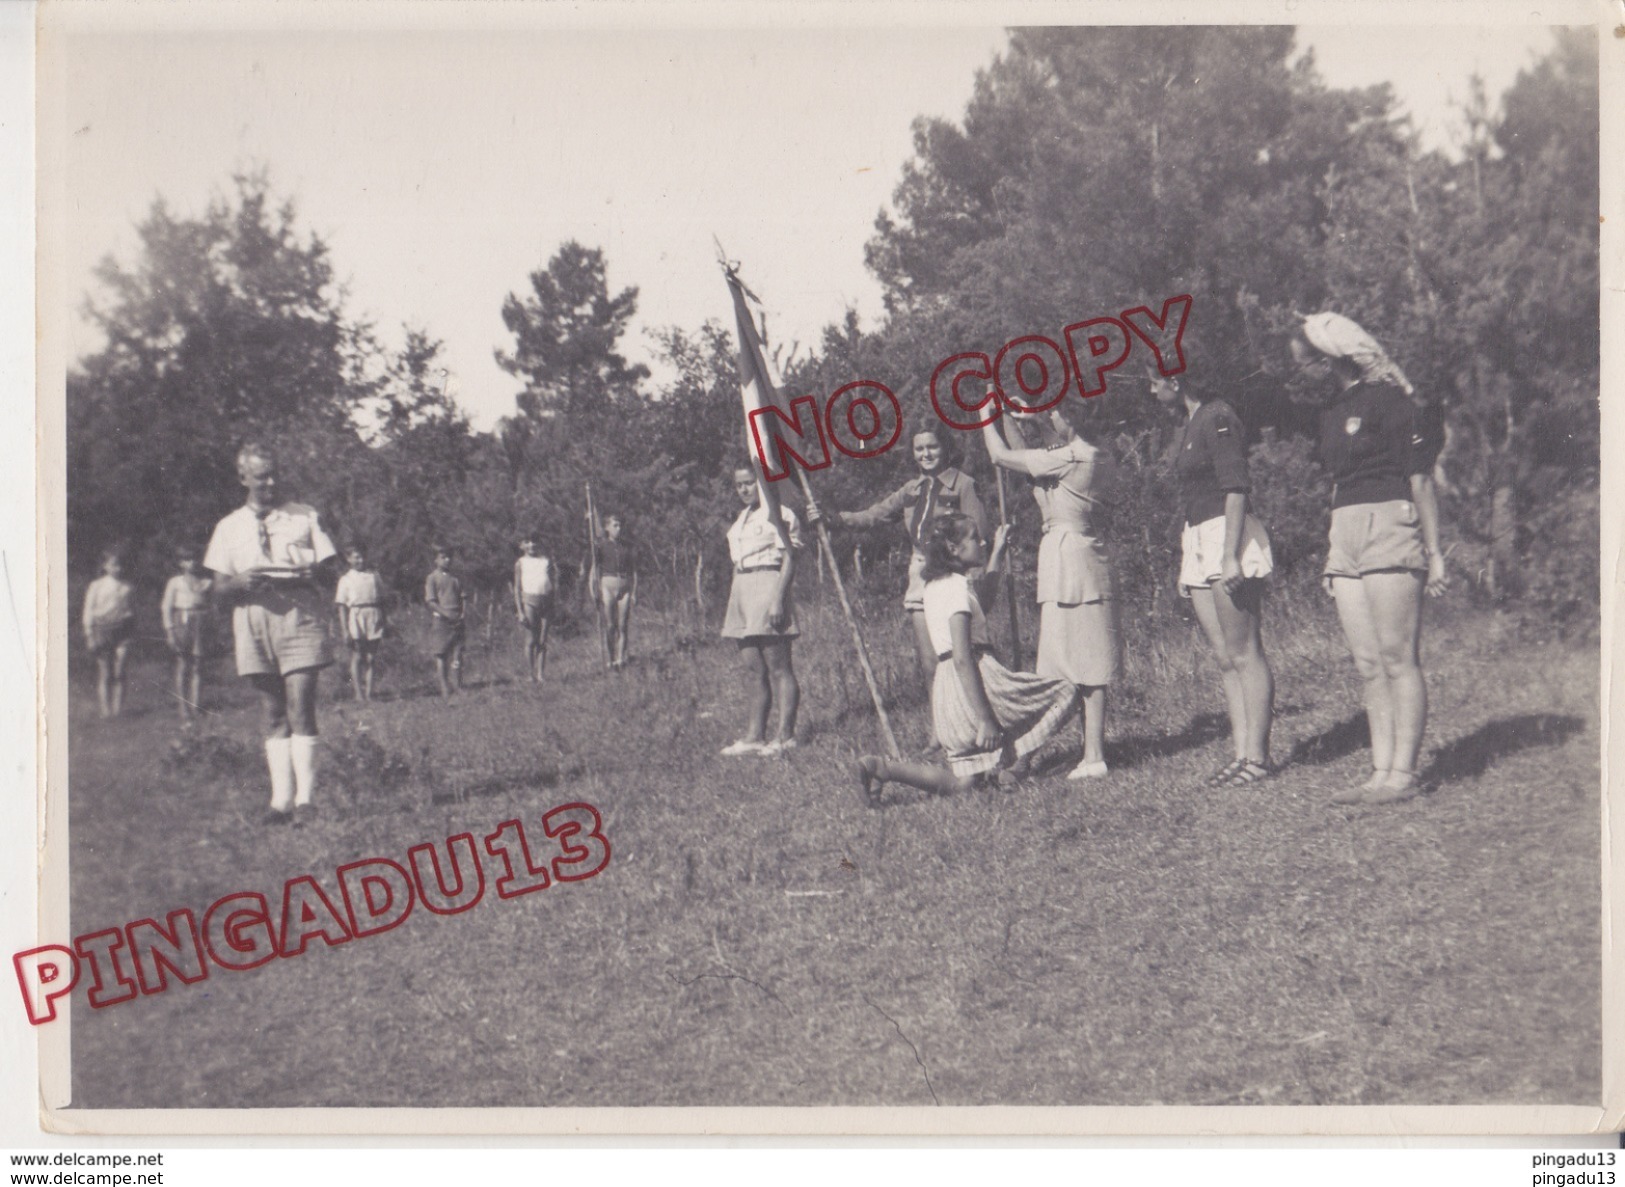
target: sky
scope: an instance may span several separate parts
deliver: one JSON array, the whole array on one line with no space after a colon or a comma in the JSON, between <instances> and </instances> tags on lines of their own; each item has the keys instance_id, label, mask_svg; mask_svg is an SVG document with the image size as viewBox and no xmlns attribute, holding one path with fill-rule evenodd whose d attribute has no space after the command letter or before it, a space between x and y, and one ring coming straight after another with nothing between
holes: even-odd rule
<instances>
[{"instance_id":1,"label":"sky","mask_svg":"<svg viewBox=\"0 0 1625 1187\"><path fill-rule=\"evenodd\" d=\"M398 345L408 323L443 339L446 387L483 429L513 410L518 382L495 365L493 349L511 344L499 307L568 238L605 250L611 288L639 287L639 314L622 347L634 361L652 362L650 328L729 318L711 236L718 237L765 303L775 337L810 344L851 305L869 326L883 313L879 286L863 265L863 248L909 157L915 116L960 117L978 69L989 65L1006 35L992 23L948 27L406 30L79 32L63 38L64 278L72 305L94 287L90 271L103 255L133 260L136 225L159 194L180 214L200 213L237 170L265 167L276 190L296 200L302 225L326 239L350 309ZM1477 69L1497 96L1550 41L1544 28L1529 24L1474 27L1304 26L1299 33L1332 86L1391 82L1430 146L1451 146L1451 108ZM95 349L95 333L74 318L69 351Z\"/></svg>"}]
</instances>

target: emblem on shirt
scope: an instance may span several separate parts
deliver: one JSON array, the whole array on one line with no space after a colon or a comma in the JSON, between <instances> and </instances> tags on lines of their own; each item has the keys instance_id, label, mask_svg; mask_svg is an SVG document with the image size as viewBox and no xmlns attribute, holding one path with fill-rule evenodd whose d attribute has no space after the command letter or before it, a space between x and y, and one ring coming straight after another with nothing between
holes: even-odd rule
<instances>
[{"instance_id":1,"label":"emblem on shirt","mask_svg":"<svg viewBox=\"0 0 1625 1187\"><path fill-rule=\"evenodd\" d=\"M1345 433L1352 436L1358 432L1362 423L1361 417L1349 417L1345 424Z\"/></svg>"}]
</instances>

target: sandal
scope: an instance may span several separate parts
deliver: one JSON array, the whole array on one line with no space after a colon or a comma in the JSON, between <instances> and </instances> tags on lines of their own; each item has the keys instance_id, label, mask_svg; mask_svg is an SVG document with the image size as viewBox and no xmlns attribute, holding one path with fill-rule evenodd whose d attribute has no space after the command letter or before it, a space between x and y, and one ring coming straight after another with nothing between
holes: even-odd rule
<instances>
[{"instance_id":1,"label":"sandal","mask_svg":"<svg viewBox=\"0 0 1625 1187\"><path fill-rule=\"evenodd\" d=\"M1243 758L1236 758L1209 778L1206 782L1206 786L1215 787L1223 785L1231 781L1246 764L1247 760Z\"/></svg>"},{"instance_id":2,"label":"sandal","mask_svg":"<svg viewBox=\"0 0 1625 1187\"><path fill-rule=\"evenodd\" d=\"M1239 786L1257 783L1271 778L1276 772L1274 767L1251 760L1242 760L1241 764L1227 782L1226 786Z\"/></svg>"}]
</instances>

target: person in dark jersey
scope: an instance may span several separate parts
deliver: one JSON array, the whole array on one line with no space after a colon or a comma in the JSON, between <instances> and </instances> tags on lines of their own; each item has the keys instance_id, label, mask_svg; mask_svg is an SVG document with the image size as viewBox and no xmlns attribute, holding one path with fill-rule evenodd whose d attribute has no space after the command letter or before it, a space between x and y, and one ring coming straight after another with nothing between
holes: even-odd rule
<instances>
[{"instance_id":1,"label":"person in dark jersey","mask_svg":"<svg viewBox=\"0 0 1625 1187\"><path fill-rule=\"evenodd\" d=\"M1341 804L1388 804L1410 799L1419 791L1417 767L1427 712L1426 690L1419 659L1422 596L1443 594L1449 584L1439 544L1439 519L1431 470L1443 441L1414 403L1410 382L1366 330L1345 316L1324 311L1306 318L1289 344L1294 360L1307 378L1324 385L1329 394L1320 417L1319 458L1334 483L1329 551L1323 581L1335 600L1343 632L1362 680L1372 748L1372 774L1366 782L1332 797Z\"/></svg>"},{"instance_id":2,"label":"person in dark jersey","mask_svg":"<svg viewBox=\"0 0 1625 1187\"><path fill-rule=\"evenodd\" d=\"M1188 599L1217 656L1232 733L1233 759L1208 781L1210 786L1253 783L1272 775L1269 746L1273 717L1274 677L1262 644L1261 622L1265 579L1274 570L1271 544L1264 526L1249 509L1250 481L1243 423L1228 401L1207 395L1185 375L1166 377L1154 368L1148 373L1154 397L1165 407L1186 417L1170 453L1184 511L1179 592Z\"/></svg>"},{"instance_id":3,"label":"person in dark jersey","mask_svg":"<svg viewBox=\"0 0 1625 1187\"><path fill-rule=\"evenodd\" d=\"M620 513L612 513L603 518L603 536L598 540L594 565L589 574L589 589L600 604L605 651L608 665L613 669L623 669L627 662L630 615L636 600L637 579L636 560L631 543L623 537L626 521Z\"/></svg>"}]
</instances>

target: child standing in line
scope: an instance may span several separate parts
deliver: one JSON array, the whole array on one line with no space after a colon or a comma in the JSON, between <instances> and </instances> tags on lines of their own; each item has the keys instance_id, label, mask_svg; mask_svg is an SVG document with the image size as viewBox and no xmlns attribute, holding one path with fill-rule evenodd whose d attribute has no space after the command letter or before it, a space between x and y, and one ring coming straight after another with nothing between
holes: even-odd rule
<instances>
[{"instance_id":1,"label":"child standing in line","mask_svg":"<svg viewBox=\"0 0 1625 1187\"><path fill-rule=\"evenodd\" d=\"M1006 525L997 529L991 554L975 522L963 514L952 514L934 519L924 536L924 619L937 662L931 695L934 729L948 761L948 768L869 755L859 759L858 774L866 798L875 805L883 782L894 780L941 795L966 791L987 773L1006 771L1053 736L1078 708L1078 687L1067 680L1008 670L993 656L977 586L992 594L1008 532ZM985 570L973 581L969 575L985 563Z\"/></svg>"},{"instance_id":2,"label":"child standing in line","mask_svg":"<svg viewBox=\"0 0 1625 1187\"><path fill-rule=\"evenodd\" d=\"M384 591L380 576L367 565L365 545L354 541L345 553L349 569L338 580L335 596L341 634L350 649L350 671L355 699L359 702L370 702L372 697L376 648L385 635Z\"/></svg>"},{"instance_id":3,"label":"child standing in line","mask_svg":"<svg viewBox=\"0 0 1625 1187\"><path fill-rule=\"evenodd\" d=\"M101 576L93 580L87 588L83 607L82 624L88 648L97 661L97 688L100 713L103 718L118 716L122 712L125 664L134 626L134 589L123 577L123 555L118 549L107 549L101 557Z\"/></svg>"},{"instance_id":4,"label":"child standing in line","mask_svg":"<svg viewBox=\"0 0 1625 1187\"><path fill-rule=\"evenodd\" d=\"M517 619L526 631L527 672L532 683L540 683L545 672L547 639L550 624L556 613L556 582L552 559L542 554L537 533L528 533L521 542L521 555L516 562L513 574L513 589Z\"/></svg>"},{"instance_id":5,"label":"child standing in line","mask_svg":"<svg viewBox=\"0 0 1625 1187\"><path fill-rule=\"evenodd\" d=\"M460 581L450 571L453 553L449 547L437 546L435 550L435 567L426 580L424 599L432 615L431 632L431 648L435 657L436 671L442 697L449 698L454 688L462 691L462 658L465 640L465 600Z\"/></svg>"},{"instance_id":6,"label":"child standing in line","mask_svg":"<svg viewBox=\"0 0 1625 1187\"><path fill-rule=\"evenodd\" d=\"M602 611L607 661L612 670L624 668L627 660L629 617L635 602L637 580L636 564L631 543L623 539L625 520L619 513L612 513L604 519L604 534L597 547L596 566L589 576L589 588L597 599Z\"/></svg>"},{"instance_id":7,"label":"child standing in line","mask_svg":"<svg viewBox=\"0 0 1625 1187\"><path fill-rule=\"evenodd\" d=\"M167 582L161 605L161 613L166 639L174 657L174 691L182 721L189 721L200 709L201 666L207 643L213 584L212 579L203 575L196 550L188 545L177 550L179 572Z\"/></svg>"}]
</instances>

